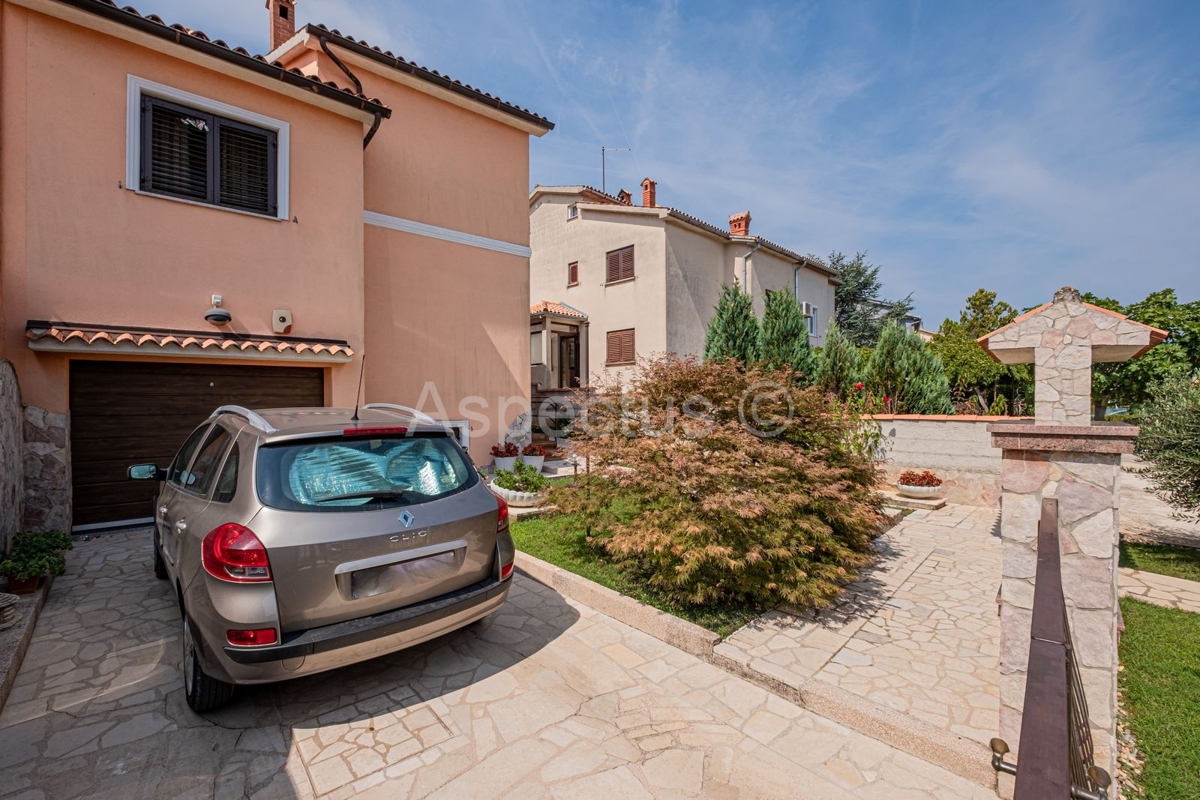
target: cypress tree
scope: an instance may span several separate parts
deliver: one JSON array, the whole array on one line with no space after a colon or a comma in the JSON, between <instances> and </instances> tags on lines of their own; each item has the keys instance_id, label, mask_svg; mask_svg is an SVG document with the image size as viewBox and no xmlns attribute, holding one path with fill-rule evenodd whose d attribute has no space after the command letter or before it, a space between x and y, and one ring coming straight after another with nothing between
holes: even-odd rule
<instances>
[{"instance_id":1,"label":"cypress tree","mask_svg":"<svg viewBox=\"0 0 1200 800\"><path fill-rule=\"evenodd\" d=\"M892 398L897 412L915 414L949 414L953 412L948 381L940 358L934 354L921 338L898 324L888 324L884 329L868 365L868 383L874 394Z\"/></svg>"},{"instance_id":2,"label":"cypress tree","mask_svg":"<svg viewBox=\"0 0 1200 800\"><path fill-rule=\"evenodd\" d=\"M714 314L707 331L704 352L705 359L722 359L731 357L743 364L752 364L761 360L761 333L750 296L734 285L724 285Z\"/></svg>"},{"instance_id":3,"label":"cypress tree","mask_svg":"<svg viewBox=\"0 0 1200 800\"><path fill-rule=\"evenodd\" d=\"M767 293L762 324L762 358L770 368L775 369L788 365L797 372L802 374L806 384L814 383L816 376L816 359L809 342L808 326L801 309L792 293L785 291Z\"/></svg>"},{"instance_id":4,"label":"cypress tree","mask_svg":"<svg viewBox=\"0 0 1200 800\"><path fill-rule=\"evenodd\" d=\"M842 398L847 398L854 389L854 384L859 381L862 370L861 361L856 347L844 334L836 323L831 322L827 328L817 370L817 383L824 391L836 394Z\"/></svg>"}]
</instances>

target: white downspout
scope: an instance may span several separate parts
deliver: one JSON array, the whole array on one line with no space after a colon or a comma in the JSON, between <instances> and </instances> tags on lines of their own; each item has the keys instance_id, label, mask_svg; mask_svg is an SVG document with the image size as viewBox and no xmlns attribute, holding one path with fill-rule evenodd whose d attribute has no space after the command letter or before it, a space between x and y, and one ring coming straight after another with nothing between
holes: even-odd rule
<instances>
[{"instance_id":1,"label":"white downspout","mask_svg":"<svg viewBox=\"0 0 1200 800\"><path fill-rule=\"evenodd\" d=\"M742 257L742 289L749 295L750 289L748 283L748 266L750 257L762 247L762 243L760 242Z\"/></svg>"}]
</instances>

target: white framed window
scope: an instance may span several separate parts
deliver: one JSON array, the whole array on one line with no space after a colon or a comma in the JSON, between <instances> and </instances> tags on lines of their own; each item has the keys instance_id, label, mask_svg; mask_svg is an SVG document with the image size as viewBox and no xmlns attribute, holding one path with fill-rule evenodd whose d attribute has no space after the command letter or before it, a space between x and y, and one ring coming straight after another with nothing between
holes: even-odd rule
<instances>
[{"instance_id":1,"label":"white framed window","mask_svg":"<svg viewBox=\"0 0 1200 800\"><path fill-rule=\"evenodd\" d=\"M469 453L470 439L470 424L468 420L462 419L457 419L453 420L447 420L442 422L453 434L463 449Z\"/></svg>"},{"instance_id":2,"label":"white framed window","mask_svg":"<svg viewBox=\"0 0 1200 800\"><path fill-rule=\"evenodd\" d=\"M531 366L541 365L543 363L542 344L542 338L544 331L540 330L536 331L531 331L530 342L530 362Z\"/></svg>"},{"instance_id":3,"label":"white framed window","mask_svg":"<svg viewBox=\"0 0 1200 800\"><path fill-rule=\"evenodd\" d=\"M577 205L572 203L567 208L567 219L575 219L578 215L578 209Z\"/></svg>"},{"instance_id":4,"label":"white framed window","mask_svg":"<svg viewBox=\"0 0 1200 800\"><path fill-rule=\"evenodd\" d=\"M290 128L289 123L129 74L127 83L126 186L139 193L266 218L290 219L289 197L290 175Z\"/></svg>"},{"instance_id":5,"label":"white framed window","mask_svg":"<svg viewBox=\"0 0 1200 800\"><path fill-rule=\"evenodd\" d=\"M802 309L808 328L809 336L816 336L818 332L818 309L815 305L806 302L802 304Z\"/></svg>"}]
</instances>

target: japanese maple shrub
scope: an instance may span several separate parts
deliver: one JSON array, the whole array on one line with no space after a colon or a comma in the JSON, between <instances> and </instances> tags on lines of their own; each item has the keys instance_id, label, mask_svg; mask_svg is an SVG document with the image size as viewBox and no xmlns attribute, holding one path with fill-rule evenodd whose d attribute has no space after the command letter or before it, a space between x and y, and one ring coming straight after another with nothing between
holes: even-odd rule
<instances>
[{"instance_id":1,"label":"japanese maple shrub","mask_svg":"<svg viewBox=\"0 0 1200 800\"><path fill-rule=\"evenodd\" d=\"M865 422L832 395L815 388L802 388L790 368L747 367L733 359L705 360L660 356L641 363L625 388L613 381L592 386L592 396L576 426L575 454L590 468L576 483L552 487L550 501L588 530L588 541L679 604L715 604L725 602L788 603L817 606L829 603L872 557L869 543L880 521L878 502L872 490L878 478L872 442L863 436Z\"/></svg>"}]
</instances>

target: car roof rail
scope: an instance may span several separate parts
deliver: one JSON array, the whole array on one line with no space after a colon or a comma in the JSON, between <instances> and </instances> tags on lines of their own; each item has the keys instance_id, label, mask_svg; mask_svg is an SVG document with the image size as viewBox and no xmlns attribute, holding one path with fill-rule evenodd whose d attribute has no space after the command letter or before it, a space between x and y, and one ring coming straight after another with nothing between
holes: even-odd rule
<instances>
[{"instance_id":1,"label":"car roof rail","mask_svg":"<svg viewBox=\"0 0 1200 800\"><path fill-rule=\"evenodd\" d=\"M443 423L416 409L406 406L396 404L384 403L368 403L361 407L367 409L379 410L387 412L401 412L419 421L430 424L441 425Z\"/></svg>"},{"instance_id":2,"label":"car roof rail","mask_svg":"<svg viewBox=\"0 0 1200 800\"><path fill-rule=\"evenodd\" d=\"M216 417L223 413L227 413L239 416L245 419L253 426L268 434L277 432L277 429L258 413L238 405L222 405L214 411L211 417Z\"/></svg>"}]
</instances>

